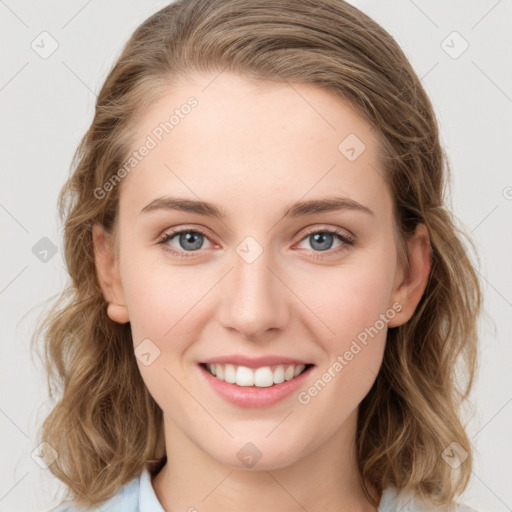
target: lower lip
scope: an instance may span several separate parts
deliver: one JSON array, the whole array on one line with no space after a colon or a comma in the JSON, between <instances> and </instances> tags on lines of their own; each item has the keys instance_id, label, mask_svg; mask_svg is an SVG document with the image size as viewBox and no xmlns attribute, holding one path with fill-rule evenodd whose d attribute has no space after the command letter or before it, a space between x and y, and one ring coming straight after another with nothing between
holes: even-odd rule
<instances>
[{"instance_id":1,"label":"lower lip","mask_svg":"<svg viewBox=\"0 0 512 512\"><path fill-rule=\"evenodd\" d=\"M298 376L288 381L268 387L263 388L252 386L243 387L220 380L215 377L204 368L199 365L200 370L208 382L219 395L237 406L250 408L267 407L273 405L287 397L299 388L303 384L313 367L309 367Z\"/></svg>"}]
</instances>

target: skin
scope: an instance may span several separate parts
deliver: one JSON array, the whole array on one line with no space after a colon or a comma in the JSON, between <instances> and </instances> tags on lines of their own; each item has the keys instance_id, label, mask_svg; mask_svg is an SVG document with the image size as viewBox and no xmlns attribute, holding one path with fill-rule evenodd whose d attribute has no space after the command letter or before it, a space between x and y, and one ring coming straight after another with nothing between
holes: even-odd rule
<instances>
[{"instance_id":1,"label":"skin","mask_svg":"<svg viewBox=\"0 0 512 512\"><path fill-rule=\"evenodd\" d=\"M93 232L98 273L111 320L122 323L130 321L135 348L148 337L161 353L148 367L137 360L143 380L163 411L168 462L151 483L165 510L235 511L242 510L375 511L364 495L358 475L354 440L359 404L371 388L381 365L386 339L385 327L307 404L299 403L296 392L271 407L244 409L223 400L201 377L197 363L206 358L228 354L255 356L274 354L299 358L316 364L300 391L307 390L350 346L352 341L397 303L402 306L386 326L397 327L410 319L424 291L430 267L429 237L423 224L407 243L409 266L400 264L393 218L392 197L379 171L377 139L370 125L342 101L316 85L254 82L226 71L217 76L195 73L169 89L141 118L134 149L140 147L154 128L193 95L199 103L121 183L119 217L113 237L96 225ZM299 200L320 199L335 196L347 197L372 209L373 215L353 210L323 212L301 217L283 218L283 208ZM164 209L140 213L155 198L170 195L216 203L227 213L223 220L194 213ZM202 228L207 234L199 251L179 244L179 234L165 245L157 244L163 233L182 228ZM356 238L356 246L344 245L333 235L332 248L321 252L305 228L337 229ZM355 134L367 146L357 159L350 162L337 148L348 134ZM249 234L264 251L249 264L235 250ZM250 441L263 455L253 467L247 468L236 455ZM193 255L184 260L165 250L166 246Z\"/></svg>"}]
</instances>

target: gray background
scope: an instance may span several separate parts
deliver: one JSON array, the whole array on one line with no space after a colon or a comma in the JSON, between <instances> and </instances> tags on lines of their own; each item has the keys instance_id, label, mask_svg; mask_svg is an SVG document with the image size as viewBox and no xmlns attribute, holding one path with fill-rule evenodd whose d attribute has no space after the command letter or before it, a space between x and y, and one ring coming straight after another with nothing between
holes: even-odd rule
<instances>
[{"instance_id":1,"label":"gray background","mask_svg":"<svg viewBox=\"0 0 512 512\"><path fill-rule=\"evenodd\" d=\"M1 384L0 413L0 511L44 511L57 503L54 495L62 489L48 469L41 468L31 456L36 448L36 432L48 409L48 397L40 365L30 355L29 342L39 308L65 285L66 274L61 254L61 230L56 211L57 194L67 177L73 152L93 117L95 95L125 41L140 22L168 2L112 0L108 3L95 0L30 2L0 0L0 32L2 53L0 95L2 111L0 215L2 250L0 285L1 316L0 373ZM478 269L485 292L485 314L480 323L482 357L478 379L472 397L473 409L467 408L468 431L475 447L476 463L472 480L461 500L478 509L498 512L512 510L512 461L511 325L512 301L511 278L511 234L512 184L510 147L512 140L512 9L511 0L453 1L351 1L381 24L400 42L435 105L443 142L448 151L453 172L450 204L460 223L474 238L481 259ZM465 42L452 32L457 31L470 46L459 56ZM53 54L40 56L59 44Z\"/></svg>"}]
</instances>

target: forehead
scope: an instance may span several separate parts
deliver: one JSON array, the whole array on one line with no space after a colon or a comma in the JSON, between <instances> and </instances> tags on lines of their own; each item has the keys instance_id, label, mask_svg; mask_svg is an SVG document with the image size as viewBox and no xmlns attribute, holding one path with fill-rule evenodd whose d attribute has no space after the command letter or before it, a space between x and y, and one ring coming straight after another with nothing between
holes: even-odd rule
<instances>
[{"instance_id":1,"label":"forehead","mask_svg":"<svg viewBox=\"0 0 512 512\"><path fill-rule=\"evenodd\" d=\"M122 182L121 202L140 209L157 196L168 194L206 200L226 205L228 215L231 207L252 209L263 213L274 207L281 211L283 202L337 195L345 196L362 203L383 214L390 209L391 199L384 181L378 155L378 140L370 124L356 113L349 105L328 91L312 84L251 81L234 73L224 72L218 75L194 74L174 84L139 119L132 151L140 153L136 165Z\"/></svg>"}]
</instances>

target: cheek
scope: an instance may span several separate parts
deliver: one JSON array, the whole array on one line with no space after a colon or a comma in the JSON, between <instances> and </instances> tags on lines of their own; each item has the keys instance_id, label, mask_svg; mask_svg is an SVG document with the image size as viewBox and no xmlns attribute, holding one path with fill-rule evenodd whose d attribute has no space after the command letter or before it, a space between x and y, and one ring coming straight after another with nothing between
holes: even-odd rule
<instances>
[{"instance_id":1,"label":"cheek","mask_svg":"<svg viewBox=\"0 0 512 512\"><path fill-rule=\"evenodd\" d=\"M317 371L315 382L299 396L299 402L318 415L324 410L329 410L335 424L345 421L347 414L354 410L369 391L380 369L385 348L387 332L387 323L395 317L396 311L390 303L395 271L394 252L383 248L382 250L369 251L335 269L329 269L329 279L319 273L309 275L307 281L302 281L303 293L307 295L308 304L322 320L322 324L317 321L309 325L315 325L316 341L321 347L325 356Z\"/></svg>"},{"instance_id":2,"label":"cheek","mask_svg":"<svg viewBox=\"0 0 512 512\"><path fill-rule=\"evenodd\" d=\"M166 332L171 329L174 323L175 312L179 305L179 299L175 291L171 292L162 281L155 279L156 276L149 272L144 280L144 272L141 272L140 276L133 280L130 285L126 287L125 292L126 303L129 313L134 343L137 344L141 339L146 338L157 340L164 338Z\"/></svg>"},{"instance_id":3,"label":"cheek","mask_svg":"<svg viewBox=\"0 0 512 512\"><path fill-rule=\"evenodd\" d=\"M324 428L328 424L327 431L333 433L358 406L371 389L381 366L386 344L387 324L396 314L396 310L389 305L394 275L393 261L388 258L371 258L372 264L359 260L356 264L337 269L332 275L325 293L320 293L319 287L309 288L315 292L309 294L309 300L318 315L332 332L327 332L323 326L316 329L316 340L323 350L325 357L316 371L315 379L308 388L302 390L297 400L314 420L310 420L319 428ZM316 282L312 275L310 284Z\"/></svg>"},{"instance_id":4,"label":"cheek","mask_svg":"<svg viewBox=\"0 0 512 512\"><path fill-rule=\"evenodd\" d=\"M318 270L309 274L306 280L301 279L301 293L307 303L329 329L323 329L324 334L321 338L329 340L326 348L328 352L343 350L351 341L363 333L361 337L376 324L379 331L384 331L381 337L385 338L386 323L382 324L382 315L394 317L395 311L390 311L395 269L395 265L392 251L387 251L383 249L362 253L336 268Z\"/></svg>"},{"instance_id":5,"label":"cheek","mask_svg":"<svg viewBox=\"0 0 512 512\"><path fill-rule=\"evenodd\" d=\"M134 250L130 252L131 256L129 260L121 261L121 269L125 299L129 315L135 345L142 339L147 338L158 340L162 342L170 337L170 332L175 333L174 325L188 322L188 314L204 292L201 277L192 267L179 267L175 268L165 262L165 258L155 250Z\"/></svg>"},{"instance_id":6,"label":"cheek","mask_svg":"<svg viewBox=\"0 0 512 512\"><path fill-rule=\"evenodd\" d=\"M195 319L193 305L198 301L197 288L191 287L192 275L187 276L161 263L143 265L143 258L137 258L134 251L132 260L124 265L124 278L123 285L126 303L130 317L130 323L135 353L149 353L149 364L145 364L141 357L137 356L137 363L143 379L150 393L162 409L166 411L172 410L183 415L186 408L183 402L183 390L178 383L183 382L188 378L182 367L183 355L196 337L191 322Z\"/></svg>"}]
</instances>

